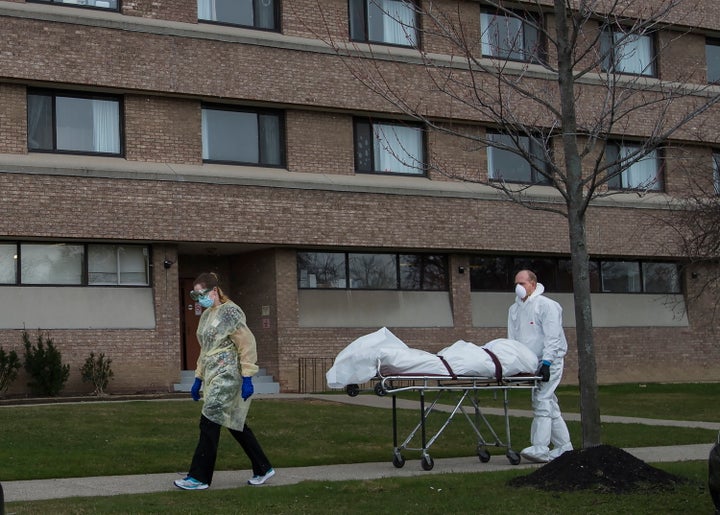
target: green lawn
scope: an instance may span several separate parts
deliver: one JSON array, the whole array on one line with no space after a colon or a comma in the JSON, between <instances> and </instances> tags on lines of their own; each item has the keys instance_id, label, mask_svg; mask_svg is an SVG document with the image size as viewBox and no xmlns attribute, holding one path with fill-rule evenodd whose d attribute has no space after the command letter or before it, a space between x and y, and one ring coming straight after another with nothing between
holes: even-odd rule
<instances>
[{"instance_id":1,"label":"green lawn","mask_svg":"<svg viewBox=\"0 0 720 515\"><path fill-rule=\"evenodd\" d=\"M198 513L210 510L216 513L358 513L371 511L384 513L451 512L493 513L542 505L544 513L711 513L711 504L706 488L707 463L699 462L657 465L688 478L691 482L671 493L619 496L590 492L558 494L506 487L504 482L525 470L495 473L435 475L356 482L322 482L258 489L197 492L169 492L156 494L9 504L6 513ZM196 442L200 404L187 400L163 400L0 407L0 480L171 472L186 471ZM383 408L368 408L321 400L285 400L266 398L255 401L248 420L276 468L392 460L392 432L391 411ZM647 385L601 386L600 398L604 414L670 419L720 421L720 416L712 410L720 393L720 385ZM633 424L603 424L603 442L618 447L635 447L715 442L717 431ZM458 416L429 451L434 458L475 455L477 439L469 424ZM249 469L248 460L226 431L222 433L217 470ZM530 418L511 417L512 446L518 450L527 444ZM418 420L417 410L399 410L400 435L403 439ZM578 388L562 387L558 393L565 412L574 411ZM511 408L529 408L529 397L512 393ZM503 417L488 417L501 439L505 438ZM579 446L580 423L568 422L575 446ZM429 432L446 420L442 413L428 419ZM501 401L490 396L481 400L481 407L501 407ZM490 448L502 460L505 448ZM417 459L420 455L405 451L407 459ZM491 435L481 427L485 439L492 444Z\"/></svg>"}]
</instances>

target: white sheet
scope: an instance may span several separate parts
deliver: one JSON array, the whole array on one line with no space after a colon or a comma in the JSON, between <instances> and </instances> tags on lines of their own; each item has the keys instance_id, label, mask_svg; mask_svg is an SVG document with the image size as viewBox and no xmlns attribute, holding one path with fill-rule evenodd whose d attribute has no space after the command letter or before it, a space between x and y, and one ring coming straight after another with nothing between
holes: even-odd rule
<instances>
[{"instance_id":1,"label":"white sheet","mask_svg":"<svg viewBox=\"0 0 720 515\"><path fill-rule=\"evenodd\" d=\"M343 388L350 384L363 384L377 375L378 365L383 376L410 373L421 375L449 375L449 371L438 356L442 356L449 365L455 375L464 375L482 377L495 377L496 367L491 357L483 348L487 349L497 356L502 368L503 378L522 373L533 373L537 370L538 358L523 344L517 341L508 339L495 339L481 346L462 340L458 341L435 354L421 350L410 348L390 331L384 327L377 331L361 337L352 342L337 355L333 365L326 373L327 384L331 388Z\"/></svg>"}]
</instances>

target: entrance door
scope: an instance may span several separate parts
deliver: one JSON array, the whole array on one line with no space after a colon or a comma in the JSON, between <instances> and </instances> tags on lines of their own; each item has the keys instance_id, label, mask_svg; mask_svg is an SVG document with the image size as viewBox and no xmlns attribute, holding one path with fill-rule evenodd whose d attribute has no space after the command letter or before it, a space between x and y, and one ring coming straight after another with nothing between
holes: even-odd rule
<instances>
[{"instance_id":1,"label":"entrance door","mask_svg":"<svg viewBox=\"0 0 720 515\"><path fill-rule=\"evenodd\" d=\"M193 288L193 279L181 279L181 292L183 304L183 324L184 328L183 343L183 362L182 364L183 370L195 370L198 357L200 353L200 348L196 333L199 323L200 316L202 312L201 306L190 298L189 293Z\"/></svg>"}]
</instances>

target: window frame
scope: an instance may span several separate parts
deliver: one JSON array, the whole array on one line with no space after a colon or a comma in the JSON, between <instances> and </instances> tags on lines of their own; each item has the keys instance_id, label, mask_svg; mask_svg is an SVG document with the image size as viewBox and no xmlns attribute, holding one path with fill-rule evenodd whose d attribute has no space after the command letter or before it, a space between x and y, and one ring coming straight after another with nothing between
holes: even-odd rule
<instances>
[{"instance_id":1,"label":"window frame","mask_svg":"<svg viewBox=\"0 0 720 515\"><path fill-rule=\"evenodd\" d=\"M369 12L371 5L383 0L348 0L348 32L350 41L372 44L377 44L405 48L420 48L421 41L420 18L418 11L416 0L389 0L408 5L412 11L413 17L414 40L409 41L407 44L392 42L387 40L389 38L379 40L371 39L370 18L371 16ZM378 6L382 15L386 17L388 13Z\"/></svg>"},{"instance_id":2,"label":"window frame","mask_svg":"<svg viewBox=\"0 0 720 515\"><path fill-rule=\"evenodd\" d=\"M635 162L628 168L620 173L616 173L622 160L621 154L624 149L632 147L642 148L642 144L633 142L625 142L618 140L609 140L606 145L605 158L608 164L608 173L613 175L607 181L608 189L616 191L642 191L665 192L664 170L665 166L664 153L662 147L656 147L643 157ZM636 186L623 186L623 180L629 180L626 174L631 171L633 167L648 159L651 153L655 156L652 158L656 161L655 178L655 184L659 185L655 187L648 186L642 187L643 182Z\"/></svg>"},{"instance_id":3,"label":"window frame","mask_svg":"<svg viewBox=\"0 0 720 515\"><path fill-rule=\"evenodd\" d=\"M297 284L298 290L343 290L366 291L402 291L425 292L449 292L450 279L449 260L447 254L396 252L362 252L298 250L296 256L297 275L298 279ZM390 258L393 262L393 286L368 286L366 280L360 287L357 282L353 282L353 260L366 258L373 259L377 257L382 258ZM319 286L310 277L307 270L301 269L302 255L323 255L341 257L343 262L333 261L333 266L339 267L343 275L329 280L325 276L323 282L324 286ZM419 259L420 265L418 287L407 287L407 281L402 279L407 276L402 269L408 257ZM438 258L442 269L441 280L428 283L427 279L430 269L438 265ZM333 282L337 285L326 285Z\"/></svg>"},{"instance_id":4,"label":"window frame","mask_svg":"<svg viewBox=\"0 0 720 515\"><path fill-rule=\"evenodd\" d=\"M26 93L27 111L27 136L26 140L28 152L35 153L45 153L79 155L107 156L112 157L124 157L125 152L124 109L123 97L119 95L100 94L85 92L32 88L28 88ZM81 149L72 149L58 148L58 98L76 100L116 102L117 106L117 144L118 152L98 151L92 151ZM44 127L51 131L51 148L31 148L31 128L32 124L30 118L32 114L30 97L48 97L50 102L50 127ZM95 127L90 126L91 135L95 135Z\"/></svg>"},{"instance_id":5,"label":"window frame","mask_svg":"<svg viewBox=\"0 0 720 515\"><path fill-rule=\"evenodd\" d=\"M117 12L121 12L121 4L122 0L104 0L107 1L116 1L116 7L108 7L93 5L82 4L76 1L77 2L58 0L26 0L27 3L33 3L44 4L57 5L75 8L80 8L96 10ZM95 2L98 0L90 0ZM81 0L86 1L88 0Z\"/></svg>"},{"instance_id":6,"label":"window frame","mask_svg":"<svg viewBox=\"0 0 720 515\"><path fill-rule=\"evenodd\" d=\"M356 173L416 177L427 177L427 143L425 127L419 123L408 123L390 120L365 118L354 118L353 123L353 139L354 167ZM382 141L377 136L376 128L385 127L392 128L396 127L416 129L419 133L420 156L411 156L401 145L398 153L405 153L418 163L418 166L409 166L397 157L397 151L391 147L386 137ZM406 169L418 171L393 170L386 169L380 170L376 169L377 160L382 159L382 155L387 155L391 161ZM388 142L389 151L379 156L376 149L376 141ZM363 139L368 139L367 151ZM362 163L368 161L367 165Z\"/></svg>"},{"instance_id":7,"label":"window frame","mask_svg":"<svg viewBox=\"0 0 720 515\"><path fill-rule=\"evenodd\" d=\"M706 79L709 84L720 84L720 38L706 38L705 50L706 64ZM710 59L709 51L710 47L715 49L715 59ZM712 77L710 71L711 66L710 65L713 61L716 65Z\"/></svg>"},{"instance_id":8,"label":"window frame","mask_svg":"<svg viewBox=\"0 0 720 515\"><path fill-rule=\"evenodd\" d=\"M242 106L231 106L220 104L204 103L201 107L201 122L202 156L203 163L254 166L272 168L285 168L287 164L287 142L285 112L283 110L267 108L253 108ZM210 142L206 133L205 110L232 113L254 114L256 119L255 128L257 136L257 162L231 159L222 159L206 158L206 142ZM272 149L263 148L261 120L263 116L276 117L279 141L276 142L279 163L263 162L263 156L268 156ZM207 151L209 157L209 148Z\"/></svg>"},{"instance_id":9,"label":"window frame","mask_svg":"<svg viewBox=\"0 0 720 515\"><path fill-rule=\"evenodd\" d=\"M532 163L519 154L515 153L511 150L503 149L491 144L493 136L522 140L527 142L528 150L529 154L537 156L536 158L541 161L542 167L548 176L550 173L550 162L545 159L550 150L546 148L541 148L537 137L532 137L525 135L512 135L502 131L494 130L486 130L486 137L488 144L486 151L488 180L498 182L502 182L518 184L527 184L541 186L548 186L552 184L551 179L532 166ZM513 158L520 159L527 165L529 173L529 180L511 179L506 179L501 176L497 176L494 172L496 157L495 152L504 152L512 155ZM511 148L514 145L504 145Z\"/></svg>"},{"instance_id":10,"label":"window frame","mask_svg":"<svg viewBox=\"0 0 720 515\"><path fill-rule=\"evenodd\" d=\"M15 246L14 282L0 282L0 287L7 286L38 287L42 286L63 287L136 287L145 288L152 287L152 249L151 245L116 243L94 243L47 241L2 241L2 246ZM70 247L76 247L80 249L79 260L80 269L77 281L72 282L62 281L29 281L25 279L23 267L23 250L30 246L39 247L44 246L53 248ZM117 282L91 282L90 277L90 249L95 246L115 247L116 256L120 250L126 248L141 249L144 259L144 274L147 282L129 281L122 281L122 274L128 272L118 268L116 272L117 276Z\"/></svg>"},{"instance_id":11,"label":"window frame","mask_svg":"<svg viewBox=\"0 0 720 515\"><path fill-rule=\"evenodd\" d=\"M590 273L590 290L592 294L619 293L654 295L662 294L669 295L682 294L684 287L682 280L682 264L678 261L666 261L653 259L592 258L589 263ZM571 261L569 256L535 256L480 254L471 254L468 262L470 271L470 292L502 292L509 293L513 291L514 276L520 269L529 269L537 272L539 282L543 284L547 291L554 293L572 293L572 278ZM603 277L603 269L618 263L627 263L636 265L638 274L635 280L638 285L638 291L609 290L603 286L610 278ZM676 270L674 288L660 291L648 287L648 267L655 265L674 266ZM495 270L490 287L478 287L478 283L483 282L486 275L479 272L479 268L488 269L484 261L490 263ZM538 271L537 263L541 263L542 270Z\"/></svg>"},{"instance_id":12,"label":"window frame","mask_svg":"<svg viewBox=\"0 0 720 515\"><path fill-rule=\"evenodd\" d=\"M253 24L246 24L223 20L207 18L202 18L200 13L201 7L201 0L196 0L197 12L197 19L199 23L224 26L239 27L270 32L281 32L281 0L270 0L273 4L272 8L273 12L273 18L272 27L265 27L257 24L257 5L261 0L252 0L252 5L253 11L252 15L253 19ZM226 0L231 4L237 4L238 0Z\"/></svg>"},{"instance_id":13,"label":"window frame","mask_svg":"<svg viewBox=\"0 0 720 515\"><path fill-rule=\"evenodd\" d=\"M494 10L487 8L481 9L480 16L480 25L481 53L483 58L538 64L546 63L547 59L547 44L543 31L534 27L533 23L538 26L542 25L541 13L533 13L525 11L509 10ZM492 46L489 37L492 22L501 18L517 20L521 23L523 42L521 51L523 56L517 57L513 56L519 51L497 45ZM528 44L529 30L535 31L534 38L537 43L534 48ZM488 48L498 50L497 54L485 53Z\"/></svg>"},{"instance_id":14,"label":"window frame","mask_svg":"<svg viewBox=\"0 0 720 515\"><path fill-rule=\"evenodd\" d=\"M655 33L647 34L635 34L619 31L615 27L605 26L601 28L600 41L600 49L602 58L601 65L601 71L605 73L613 73L615 74L657 78L659 76L658 65L657 39ZM649 62L639 72L633 71L628 71L629 66L621 66L628 56L617 56L619 46L633 43L640 39L648 41L650 46L649 50L650 54ZM621 33L625 36L620 44L616 40L616 34ZM642 60L639 65L643 65Z\"/></svg>"}]
</instances>

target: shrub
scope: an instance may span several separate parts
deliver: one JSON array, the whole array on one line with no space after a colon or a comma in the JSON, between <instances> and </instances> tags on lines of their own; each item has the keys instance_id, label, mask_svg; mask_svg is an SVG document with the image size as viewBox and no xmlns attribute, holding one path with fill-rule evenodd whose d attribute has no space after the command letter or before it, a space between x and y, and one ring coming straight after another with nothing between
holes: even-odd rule
<instances>
[{"instance_id":1,"label":"shrub","mask_svg":"<svg viewBox=\"0 0 720 515\"><path fill-rule=\"evenodd\" d=\"M0 397L6 391L12 382L16 379L18 371L21 365L17 354L13 349L8 353L0 346Z\"/></svg>"},{"instance_id":2,"label":"shrub","mask_svg":"<svg viewBox=\"0 0 720 515\"><path fill-rule=\"evenodd\" d=\"M83 382L91 382L94 387L93 395L99 396L104 395L104 391L107 386L109 381L114 375L111 366L112 359L105 359L104 353L100 353L97 359L92 351L80 369Z\"/></svg>"},{"instance_id":3,"label":"shrub","mask_svg":"<svg viewBox=\"0 0 720 515\"><path fill-rule=\"evenodd\" d=\"M70 366L62 364L61 355L54 345L52 339L47 336L43 337L42 333L38 331L36 345L31 345L30 338L27 331L23 331L23 342L25 349L25 356L24 367L32 379L28 384L34 394L53 396L57 395L62 389L69 376Z\"/></svg>"}]
</instances>

